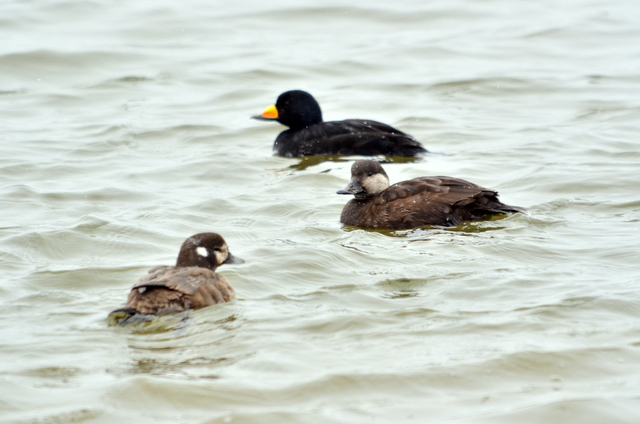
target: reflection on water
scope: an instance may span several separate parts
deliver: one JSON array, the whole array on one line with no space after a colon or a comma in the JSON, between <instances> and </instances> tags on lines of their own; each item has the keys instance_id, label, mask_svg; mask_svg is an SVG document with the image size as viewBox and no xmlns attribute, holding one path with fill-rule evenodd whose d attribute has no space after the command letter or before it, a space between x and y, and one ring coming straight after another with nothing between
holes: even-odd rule
<instances>
[{"instance_id":1,"label":"reflection on water","mask_svg":"<svg viewBox=\"0 0 640 424\"><path fill-rule=\"evenodd\" d=\"M447 227L426 225L414 229L404 230L398 230L371 228L364 228L347 225L341 227L346 231L364 231L377 233L392 237L408 237L412 238L423 237L427 237L434 232L448 231L452 232L471 233L478 233L503 230L507 228L506 226L497 225L498 222L513 215L492 215L473 221L462 223L456 226Z\"/></svg>"},{"instance_id":2,"label":"reflection on water","mask_svg":"<svg viewBox=\"0 0 640 424\"><path fill-rule=\"evenodd\" d=\"M135 320L130 320L123 324L123 319L127 318L132 314L118 311L109 313L107 320L109 326L124 326L128 328L132 331L139 334L146 334L163 333L169 331L179 332L188 325L190 311L173 314L163 315L158 316L137 314Z\"/></svg>"},{"instance_id":3,"label":"reflection on water","mask_svg":"<svg viewBox=\"0 0 640 424\"><path fill-rule=\"evenodd\" d=\"M218 378L214 371L221 367L230 366L248 355L247 353L235 354L224 347L232 344L240 329L242 321L234 314L220 319L210 319L219 314L214 311L199 310L204 314L197 314L193 311L159 317L147 322L128 325L120 328L123 333L128 335L128 351L126 356L131 358L131 363L126 366L110 370L118 374L148 374L178 378L196 379L201 378ZM198 315L194 319L191 315Z\"/></svg>"},{"instance_id":4,"label":"reflection on water","mask_svg":"<svg viewBox=\"0 0 640 424\"><path fill-rule=\"evenodd\" d=\"M218 367L232 365L235 361L228 358L220 357L222 358L197 357L176 363L171 360L161 360L150 358L136 359L129 368L123 371L123 374L147 374L172 378L197 379L203 378L208 379L217 379L221 376L210 373Z\"/></svg>"},{"instance_id":5,"label":"reflection on water","mask_svg":"<svg viewBox=\"0 0 640 424\"><path fill-rule=\"evenodd\" d=\"M422 289L426 282L422 279L401 278L397 279L388 279L375 284L380 288L388 292L382 296L392 299L399 299L420 296L422 292Z\"/></svg>"},{"instance_id":6,"label":"reflection on water","mask_svg":"<svg viewBox=\"0 0 640 424\"><path fill-rule=\"evenodd\" d=\"M424 160L424 158L416 157L385 156L373 157L347 156L339 155L318 155L314 156L310 156L292 159L300 162L289 166L290 169L300 170L304 170L312 166L325 162L351 162L360 159L372 159L377 160L381 163L406 163L419 162ZM326 170L322 172L330 172Z\"/></svg>"}]
</instances>

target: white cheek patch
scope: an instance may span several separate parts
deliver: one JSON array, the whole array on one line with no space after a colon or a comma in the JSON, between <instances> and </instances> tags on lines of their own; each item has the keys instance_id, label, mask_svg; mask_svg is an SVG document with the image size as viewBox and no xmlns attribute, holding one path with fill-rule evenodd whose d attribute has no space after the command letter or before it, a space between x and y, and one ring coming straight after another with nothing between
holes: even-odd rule
<instances>
[{"instance_id":1,"label":"white cheek patch","mask_svg":"<svg viewBox=\"0 0 640 424\"><path fill-rule=\"evenodd\" d=\"M206 248L204 247L197 247L196 250L197 254L204 257L208 257L209 254Z\"/></svg>"},{"instance_id":2,"label":"white cheek patch","mask_svg":"<svg viewBox=\"0 0 640 424\"><path fill-rule=\"evenodd\" d=\"M139 293L141 294L145 292L146 291L146 287L139 287L138 290Z\"/></svg>"}]
</instances>

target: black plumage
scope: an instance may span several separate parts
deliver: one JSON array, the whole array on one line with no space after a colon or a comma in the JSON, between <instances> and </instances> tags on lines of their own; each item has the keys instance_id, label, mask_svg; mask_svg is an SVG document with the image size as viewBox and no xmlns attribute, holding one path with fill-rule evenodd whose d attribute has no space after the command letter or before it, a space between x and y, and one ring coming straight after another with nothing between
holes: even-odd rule
<instances>
[{"instance_id":1,"label":"black plumage","mask_svg":"<svg viewBox=\"0 0 640 424\"><path fill-rule=\"evenodd\" d=\"M254 119L275 120L290 128L279 134L274 143L273 150L280 155L290 157L298 157L318 155L357 155L372 156L377 155L411 157L420 156L428 151L411 136L386 124L369 120L352 119L340 121L324 122L319 104L309 93L300 90L286 91L279 96L275 105L269 107L260 115L254 116Z\"/></svg>"}]
</instances>

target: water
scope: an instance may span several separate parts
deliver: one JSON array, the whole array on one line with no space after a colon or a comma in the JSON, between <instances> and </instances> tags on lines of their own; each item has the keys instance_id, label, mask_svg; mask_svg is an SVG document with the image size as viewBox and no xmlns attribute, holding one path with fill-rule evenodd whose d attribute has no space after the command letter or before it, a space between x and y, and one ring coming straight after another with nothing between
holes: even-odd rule
<instances>
[{"instance_id":1,"label":"water","mask_svg":"<svg viewBox=\"0 0 640 424\"><path fill-rule=\"evenodd\" d=\"M640 7L635 1L524 1L344 2L176 2L6 1L0 6L0 117L1 254L4 273L0 286L0 421L14 423L90 422L273 423L451 422L460 423L636 423L640 418L640 252L640 192L638 185L640 114ZM499 190L504 203L528 207L529 214L451 228L392 233L345 229L337 221L347 197L334 194L348 180L351 160L317 162L271 156L271 145L282 126L249 120L286 89L308 89L320 102L326 119L363 118L385 121L413 135L434 153L422 161L384 165L393 182L425 175L451 175ZM237 290L238 301L163 320L139 329L108 327L105 315L122 304L131 285L152 266L172 263L184 238L201 231L218 231L246 264L220 268Z\"/></svg>"}]
</instances>

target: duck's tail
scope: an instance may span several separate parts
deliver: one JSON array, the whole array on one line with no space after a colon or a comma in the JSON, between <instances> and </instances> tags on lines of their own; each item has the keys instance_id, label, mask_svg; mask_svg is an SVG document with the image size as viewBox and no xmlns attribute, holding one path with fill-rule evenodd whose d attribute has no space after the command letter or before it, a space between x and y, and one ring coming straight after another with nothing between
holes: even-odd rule
<instances>
[{"instance_id":1,"label":"duck's tail","mask_svg":"<svg viewBox=\"0 0 640 424\"><path fill-rule=\"evenodd\" d=\"M514 206L503 204L501 203L499 207L500 208L496 208L496 212L499 213L527 213L527 209L522 207Z\"/></svg>"},{"instance_id":2,"label":"duck's tail","mask_svg":"<svg viewBox=\"0 0 640 424\"><path fill-rule=\"evenodd\" d=\"M125 307L114 310L110 312L107 318L110 326L121 325L125 325L150 321L153 317L153 315L145 314L141 313L134 308L129 307Z\"/></svg>"}]
</instances>

